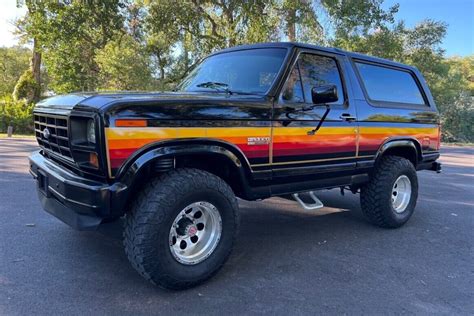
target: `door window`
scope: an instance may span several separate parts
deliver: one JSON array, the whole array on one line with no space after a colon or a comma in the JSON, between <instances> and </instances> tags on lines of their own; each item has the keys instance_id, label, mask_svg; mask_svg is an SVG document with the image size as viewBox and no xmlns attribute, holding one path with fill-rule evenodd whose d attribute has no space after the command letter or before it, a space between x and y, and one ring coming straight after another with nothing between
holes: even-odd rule
<instances>
[{"instance_id":1,"label":"door window","mask_svg":"<svg viewBox=\"0 0 474 316\"><path fill-rule=\"evenodd\" d=\"M332 84L337 87L338 97L338 101L330 103L333 104L340 105L344 104L344 95L342 82L337 64L335 59L330 57L310 54L301 54L298 62L304 91L305 99L307 103L312 103L311 91L313 87L322 86Z\"/></svg>"},{"instance_id":2,"label":"door window","mask_svg":"<svg viewBox=\"0 0 474 316\"><path fill-rule=\"evenodd\" d=\"M280 100L284 103L304 103L305 101L304 96L298 64L296 63L286 82L281 95Z\"/></svg>"}]
</instances>

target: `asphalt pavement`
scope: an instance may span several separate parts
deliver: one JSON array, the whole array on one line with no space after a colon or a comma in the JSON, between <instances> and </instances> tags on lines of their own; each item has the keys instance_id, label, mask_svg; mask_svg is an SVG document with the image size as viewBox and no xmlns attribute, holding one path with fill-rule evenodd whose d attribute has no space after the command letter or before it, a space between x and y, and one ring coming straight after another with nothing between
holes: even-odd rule
<instances>
[{"instance_id":1,"label":"asphalt pavement","mask_svg":"<svg viewBox=\"0 0 474 316\"><path fill-rule=\"evenodd\" d=\"M342 197L338 190L324 191L319 196L327 207L316 211L304 211L294 202L278 198L257 202L241 202L241 232L230 259L221 271L206 284L187 291L171 292L154 287L139 276L129 264L122 248L120 222L109 224L96 232L81 232L75 231L42 210L36 195L35 184L28 172L27 155L38 148L33 140L13 139L0 139L0 315L51 315L60 314L75 315L92 314L122 315L172 314L177 315L274 314L287 315L310 314L474 314L474 147L444 147L442 151L443 173L419 172L420 191L417 208L411 220L401 229L381 229L366 223L361 215L358 196L347 193Z\"/></svg>"}]
</instances>

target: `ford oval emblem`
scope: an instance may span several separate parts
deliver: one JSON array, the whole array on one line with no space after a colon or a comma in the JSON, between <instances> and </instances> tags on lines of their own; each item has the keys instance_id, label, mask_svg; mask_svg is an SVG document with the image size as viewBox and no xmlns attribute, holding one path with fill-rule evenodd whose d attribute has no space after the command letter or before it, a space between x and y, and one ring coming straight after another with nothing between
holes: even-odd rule
<instances>
[{"instance_id":1,"label":"ford oval emblem","mask_svg":"<svg viewBox=\"0 0 474 316\"><path fill-rule=\"evenodd\" d=\"M48 128L45 128L42 133L44 138L46 139L50 139L49 138L51 134Z\"/></svg>"}]
</instances>

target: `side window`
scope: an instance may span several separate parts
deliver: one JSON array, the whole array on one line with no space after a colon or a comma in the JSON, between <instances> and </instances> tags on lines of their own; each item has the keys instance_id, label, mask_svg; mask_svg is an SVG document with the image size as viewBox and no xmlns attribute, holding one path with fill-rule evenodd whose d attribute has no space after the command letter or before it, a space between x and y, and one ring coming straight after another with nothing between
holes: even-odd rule
<instances>
[{"instance_id":1,"label":"side window","mask_svg":"<svg viewBox=\"0 0 474 316\"><path fill-rule=\"evenodd\" d=\"M414 78L410 72L369 64L358 62L356 62L356 65L368 95L371 100L382 102L389 102L422 105L426 104L421 92Z\"/></svg>"},{"instance_id":2,"label":"side window","mask_svg":"<svg viewBox=\"0 0 474 316\"><path fill-rule=\"evenodd\" d=\"M343 87L338 67L334 58L309 54L302 54L298 62L302 80L303 82L303 87L305 98L307 103L311 103L311 91L313 87L321 86L331 84L336 85L338 93L338 101L331 103L332 104L340 105L344 104L344 98Z\"/></svg>"},{"instance_id":3,"label":"side window","mask_svg":"<svg viewBox=\"0 0 474 316\"><path fill-rule=\"evenodd\" d=\"M298 66L296 63L286 82L281 94L280 101L284 103L304 103L304 97Z\"/></svg>"}]
</instances>

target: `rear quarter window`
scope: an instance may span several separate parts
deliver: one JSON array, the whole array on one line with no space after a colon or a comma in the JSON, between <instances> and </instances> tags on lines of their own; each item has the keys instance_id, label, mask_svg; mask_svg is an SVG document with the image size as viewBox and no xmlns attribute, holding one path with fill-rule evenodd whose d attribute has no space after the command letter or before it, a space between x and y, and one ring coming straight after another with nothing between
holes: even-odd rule
<instances>
[{"instance_id":1,"label":"rear quarter window","mask_svg":"<svg viewBox=\"0 0 474 316\"><path fill-rule=\"evenodd\" d=\"M426 106L426 103L422 93L412 73L407 71L359 62L355 62L355 64L359 73L368 96L371 101L418 105L422 105Z\"/></svg>"}]
</instances>

